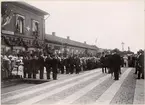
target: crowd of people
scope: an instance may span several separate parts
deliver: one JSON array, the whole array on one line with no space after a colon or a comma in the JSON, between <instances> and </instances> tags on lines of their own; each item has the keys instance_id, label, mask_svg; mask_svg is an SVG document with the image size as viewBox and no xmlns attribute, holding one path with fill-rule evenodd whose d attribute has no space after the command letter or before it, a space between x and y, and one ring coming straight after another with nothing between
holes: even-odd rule
<instances>
[{"instance_id":1,"label":"crowd of people","mask_svg":"<svg viewBox=\"0 0 145 105\"><path fill-rule=\"evenodd\" d=\"M74 73L79 74L79 72L94 69L98 67L99 67L99 62L98 58L94 57L83 57L76 54L74 55L75 54L67 55L65 58L63 55L57 54L46 54L42 52L35 52L35 51L31 53L29 52L23 52L23 54L19 54L11 55L13 54L5 55L1 55L2 67L2 72L4 77L10 77L14 74L11 73L15 73L12 71L16 71L15 74L17 75L23 75L23 78L36 78L36 74L40 73L40 79L43 79L44 74L44 70L46 70L46 73L47 79L50 79L51 71L52 73L52 77L55 81L57 79L57 75L58 73L65 74L72 74ZM22 68L23 69L21 73L22 74L19 74L19 72ZM22 67L21 69L19 68Z\"/></svg>"},{"instance_id":2,"label":"crowd of people","mask_svg":"<svg viewBox=\"0 0 145 105\"><path fill-rule=\"evenodd\" d=\"M101 57L99 58L98 58L94 56L91 57L87 56L82 56L75 54L71 54L64 57L62 54L46 54L42 52L36 52L34 51L30 53L31 52L23 52L23 54L13 54L1 55L1 61L2 79L6 77L12 77L14 72L16 76L20 75L23 78L31 78L36 79L36 74L39 74L39 78L42 79L44 78L44 70L46 70L46 75L47 79L51 79L51 75L52 73L52 77L55 81L57 79L57 75L58 73L63 74L71 74L75 73L78 74L82 71L91 70L100 67L102 67L102 73L109 73L114 74L114 78L115 80L119 80L119 74L121 74L121 67L134 67L136 71L135 74L138 74L138 79L140 79L140 75L144 80L144 51L140 50L137 54L126 56L122 56L116 51L118 50L114 50L114 51L106 53L103 52Z\"/></svg>"},{"instance_id":3,"label":"crowd of people","mask_svg":"<svg viewBox=\"0 0 145 105\"><path fill-rule=\"evenodd\" d=\"M140 75L143 80L144 78L144 51L142 50L138 51L138 53L136 54L121 56L118 52L119 51L115 50L111 53L110 52L106 54L104 53L102 53L102 55L100 59L100 60L102 67L102 72L105 73L110 73L114 74L114 80L119 80L119 74L121 74L121 67L134 67L135 69L135 74L139 74L138 75L137 79L140 79Z\"/></svg>"},{"instance_id":4,"label":"crowd of people","mask_svg":"<svg viewBox=\"0 0 145 105\"><path fill-rule=\"evenodd\" d=\"M138 75L137 79L141 79L140 78L144 79L144 69L145 71L144 66L145 62L144 61L144 51L140 50L141 51L138 51L135 59L136 63L135 61L135 75L136 73Z\"/></svg>"},{"instance_id":5,"label":"crowd of people","mask_svg":"<svg viewBox=\"0 0 145 105\"><path fill-rule=\"evenodd\" d=\"M114 74L114 80L119 80L119 73L121 73L121 66L123 66L123 61L122 57L118 54L117 50L115 50L111 53L109 52L108 54L102 53L102 55L100 59L100 61L102 65L102 73L109 73Z\"/></svg>"}]
</instances>

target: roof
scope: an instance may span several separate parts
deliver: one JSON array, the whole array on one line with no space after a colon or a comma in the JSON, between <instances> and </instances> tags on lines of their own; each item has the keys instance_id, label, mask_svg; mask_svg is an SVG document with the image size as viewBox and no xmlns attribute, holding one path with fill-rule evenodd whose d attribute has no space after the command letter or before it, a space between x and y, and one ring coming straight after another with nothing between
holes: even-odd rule
<instances>
[{"instance_id":1,"label":"roof","mask_svg":"<svg viewBox=\"0 0 145 105\"><path fill-rule=\"evenodd\" d=\"M45 34L45 40L48 42L52 43L61 44L68 45L76 47L87 48L94 50L97 50L99 48L97 46L93 45L91 45L79 42L73 40L67 39L53 35L47 34Z\"/></svg>"},{"instance_id":2,"label":"roof","mask_svg":"<svg viewBox=\"0 0 145 105\"><path fill-rule=\"evenodd\" d=\"M50 14L46 12L31 5L27 3L18 1L10 2L9 2L6 1L2 3L10 3L18 6L22 8L26 9L30 11L30 10L35 13L39 15L46 15Z\"/></svg>"}]
</instances>

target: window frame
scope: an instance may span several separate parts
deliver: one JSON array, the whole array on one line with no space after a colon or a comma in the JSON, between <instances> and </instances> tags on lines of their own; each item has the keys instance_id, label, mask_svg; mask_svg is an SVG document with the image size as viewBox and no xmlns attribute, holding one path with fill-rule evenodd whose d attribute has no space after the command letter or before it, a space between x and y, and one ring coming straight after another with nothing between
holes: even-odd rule
<instances>
[{"instance_id":1,"label":"window frame","mask_svg":"<svg viewBox=\"0 0 145 105\"><path fill-rule=\"evenodd\" d=\"M40 26L39 21L38 21L34 19L32 19L31 25L32 23L31 30L32 28L31 32L32 30L32 36L34 36L33 32L37 32L33 30L34 28L34 22L37 23L38 23L38 30L37 29L38 33L38 38L39 36L40 27L39 26Z\"/></svg>"},{"instance_id":2,"label":"window frame","mask_svg":"<svg viewBox=\"0 0 145 105\"><path fill-rule=\"evenodd\" d=\"M19 34L23 34L25 33L25 16L18 13L15 13L15 33ZM17 30L17 18L20 17L23 19L22 32L22 33L21 32Z\"/></svg>"}]
</instances>

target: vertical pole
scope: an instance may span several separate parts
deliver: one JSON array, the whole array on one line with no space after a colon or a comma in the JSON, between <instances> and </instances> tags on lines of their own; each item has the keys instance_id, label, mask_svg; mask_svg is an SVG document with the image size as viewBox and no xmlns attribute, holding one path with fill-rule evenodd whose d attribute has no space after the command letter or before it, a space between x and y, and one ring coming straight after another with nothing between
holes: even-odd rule
<instances>
[{"instance_id":1,"label":"vertical pole","mask_svg":"<svg viewBox=\"0 0 145 105\"><path fill-rule=\"evenodd\" d=\"M121 45L122 43L122 51L124 51L124 43L122 41Z\"/></svg>"}]
</instances>

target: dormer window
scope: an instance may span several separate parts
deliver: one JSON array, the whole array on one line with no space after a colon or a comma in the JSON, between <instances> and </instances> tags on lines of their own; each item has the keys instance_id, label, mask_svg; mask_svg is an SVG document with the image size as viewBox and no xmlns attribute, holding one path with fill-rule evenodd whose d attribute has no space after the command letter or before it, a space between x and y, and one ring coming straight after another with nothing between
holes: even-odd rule
<instances>
[{"instance_id":1,"label":"dormer window","mask_svg":"<svg viewBox=\"0 0 145 105\"><path fill-rule=\"evenodd\" d=\"M25 17L21 15L17 14L16 15L16 33L18 33L23 34L24 32L24 27Z\"/></svg>"},{"instance_id":2,"label":"dormer window","mask_svg":"<svg viewBox=\"0 0 145 105\"><path fill-rule=\"evenodd\" d=\"M39 22L35 20L33 20L32 23L32 34L36 37L40 36L39 35Z\"/></svg>"}]
</instances>

